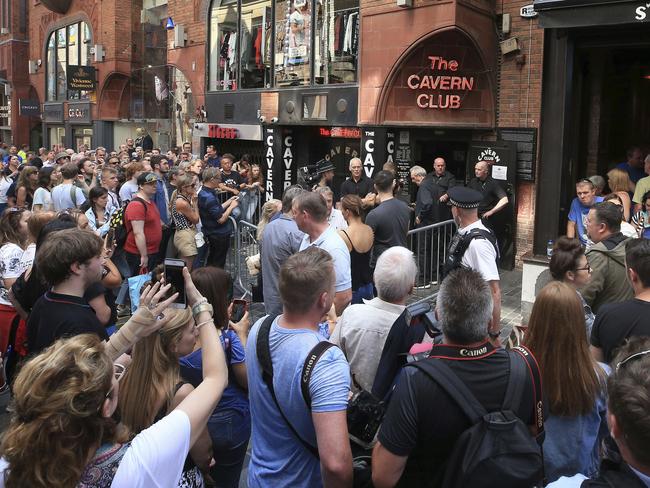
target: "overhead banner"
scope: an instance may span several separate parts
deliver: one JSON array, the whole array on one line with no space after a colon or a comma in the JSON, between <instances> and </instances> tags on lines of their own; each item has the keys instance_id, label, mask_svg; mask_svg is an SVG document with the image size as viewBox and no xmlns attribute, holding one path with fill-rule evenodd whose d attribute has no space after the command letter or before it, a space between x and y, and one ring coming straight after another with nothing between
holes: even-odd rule
<instances>
[{"instance_id":1,"label":"overhead banner","mask_svg":"<svg viewBox=\"0 0 650 488\"><path fill-rule=\"evenodd\" d=\"M91 66L82 66L68 65L67 72L67 86L68 90L77 90L92 91L96 89L96 69Z\"/></svg>"}]
</instances>

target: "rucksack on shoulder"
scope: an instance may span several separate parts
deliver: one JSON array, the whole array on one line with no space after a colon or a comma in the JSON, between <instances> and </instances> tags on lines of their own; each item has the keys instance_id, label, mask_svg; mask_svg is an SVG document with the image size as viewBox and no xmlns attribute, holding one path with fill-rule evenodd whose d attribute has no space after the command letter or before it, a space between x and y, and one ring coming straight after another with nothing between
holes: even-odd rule
<instances>
[{"instance_id":1,"label":"rucksack on shoulder","mask_svg":"<svg viewBox=\"0 0 650 488\"><path fill-rule=\"evenodd\" d=\"M131 202L137 201L141 202L145 210L145 219L146 217L147 207L145 202L141 199L135 196L131 201L126 203L112 213L109 220L109 228L114 230L115 242L118 249L123 247L126 241L128 232L126 226L126 220L125 215L126 209Z\"/></svg>"},{"instance_id":2,"label":"rucksack on shoulder","mask_svg":"<svg viewBox=\"0 0 650 488\"><path fill-rule=\"evenodd\" d=\"M471 425L457 439L440 477L431 483L448 488L493 488L529 488L543 486L544 478L543 456L540 444L530 432L528 426L513 412L521 401L528 368L532 370L535 387L535 408L538 437L543 434L541 379L535 377L536 363L527 350L517 348L509 352L510 372L505 396L500 410L489 412L482 406L468 388L443 360L431 358L411 363L406 367L416 367L428 376L450 395L463 413L469 418Z\"/></svg>"}]
</instances>

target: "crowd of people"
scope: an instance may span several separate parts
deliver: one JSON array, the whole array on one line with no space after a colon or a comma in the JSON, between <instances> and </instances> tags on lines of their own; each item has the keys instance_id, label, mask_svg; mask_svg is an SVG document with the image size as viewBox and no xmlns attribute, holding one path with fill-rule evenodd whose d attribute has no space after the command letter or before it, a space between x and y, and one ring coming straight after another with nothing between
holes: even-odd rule
<instances>
[{"instance_id":1,"label":"crowd of people","mask_svg":"<svg viewBox=\"0 0 650 488\"><path fill-rule=\"evenodd\" d=\"M411 169L411 179L418 189L414 207L398 197L400 182L391 163L369 179L357 158L350 160L350 177L338 188L332 188L333 164L322 162L315 187L289 186L280 200L261 201L264 185L259 166L211 148L198 160L185 144L180 152L144 151L128 139L122 150L47 153L31 158L11 146L6 156L7 203L0 220L0 345L11 390L10 423L0 440L0 487L33 487L238 487L245 467L248 487L388 487L451 486L556 487L650 487L650 321L650 238L623 235L622 223L639 215L617 185L617 173L610 174L611 197L600 203L591 179L577 182L578 205L590 204L582 228L575 222L554 243L549 264L552 281L539 290L521 342L509 348L503 346L498 242L489 220L508 205L508 198L489 175L489 162L478 162L471 184L461 186L438 157L429 172L419 165ZM232 230L230 219L257 220L259 292L265 315L254 322L234 295L234 278L224 268ZM443 219L455 221L457 231L444 255L435 306L412 299L423 278L418 267L431 265L408 246L408 228L428 226ZM161 262L171 256L182 259L184 290L173 289ZM139 304L129 302L129 279L148 272L146 284L138 284ZM175 302L183 290L187 307Z\"/></svg>"}]
</instances>

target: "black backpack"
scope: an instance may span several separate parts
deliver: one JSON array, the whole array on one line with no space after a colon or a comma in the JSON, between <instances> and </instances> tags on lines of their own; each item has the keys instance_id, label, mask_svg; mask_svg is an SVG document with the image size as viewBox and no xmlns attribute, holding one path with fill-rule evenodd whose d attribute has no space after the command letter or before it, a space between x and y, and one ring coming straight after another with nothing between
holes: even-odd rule
<instances>
[{"instance_id":1,"label":"black backpack","mask_svg":"<svg viewBox=\"0 0 650 488\"><path fill-rule=\"evenodd\" d=\"M535 387L535 414L538 439L542 439L543 427L543 416L541 390L541 379L536 361L526 348L516 348L508 352L510 363L510 373L502 407L499 411L487 412L467 387L442 359L430 358L411 363L406 367L416 367L427 375L449 394L461 410L470 420L471 426L459 436L440 476L434 481L434 485L449 488L471 487L476 488L527 488L543 486L544 477L543 456L540 443L531 434L528 427L513 411L521 400L528 369L532 374Z\"/></svg>"},{"instance_id":2,"label":"black backpack","mask_svg":"<svg viewBox=\"0 0 650 488\"><path fill-rule=\"evenodd\" d=\"M145 212L145 217L146 219L147 206L145 201L139 197L135 197L130 201L125 203L118 209L113 212L109 219L109 228L114 230L116 248L121 249L125 244L128 232L127 232L125 215L126 209L131 202L139 202L144 206Z\"/></svg>"},{"instance_id":3,"label":"black backpack","mask_svg":"<svg viewBox=\"0 0 650 488\"><path fill-rule=\"evenodd\" d=\"M492 244L496 251L497 256L495 260L499 261L499 249L496 237L491 231L478 228L475 228L464 234L456 233L449 246L443 268L443 279L452 271L462 266L462 259L471 242L475 239L486 239Z\"/></svg>"}]
</instances>

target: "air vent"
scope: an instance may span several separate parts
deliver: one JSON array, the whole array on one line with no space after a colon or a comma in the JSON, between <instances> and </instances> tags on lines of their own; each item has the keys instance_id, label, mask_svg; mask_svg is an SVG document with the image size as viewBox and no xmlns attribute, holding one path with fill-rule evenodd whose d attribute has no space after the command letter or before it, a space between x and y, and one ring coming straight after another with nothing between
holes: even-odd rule
<instances>
[{"instance_id":1,"label":"air vent","mask_svg":"<svg viewBox=\"0 0 650 488\"><path fill-rule=\"evenodd\" d=\"M233 120L234 118L234 104L224 104L224 119L227 120Z\"/></svg>"}]
</instances>

